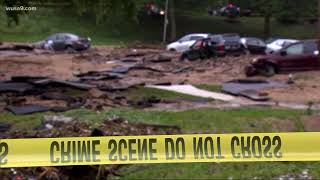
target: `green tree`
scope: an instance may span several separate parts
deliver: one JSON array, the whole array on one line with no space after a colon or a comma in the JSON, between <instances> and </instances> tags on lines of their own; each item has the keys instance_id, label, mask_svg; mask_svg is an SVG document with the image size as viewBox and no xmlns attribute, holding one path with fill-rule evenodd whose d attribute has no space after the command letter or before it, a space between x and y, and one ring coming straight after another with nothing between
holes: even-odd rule
<instances>
[{"instance_id":1,"label":"green tree","mask_svg":"<svg viewBox=\"0 0 320 180\"><path fill-rule=\"evenodd\" d=\"M270 37L271 31L271 20L272 16L276 13L277 9L278 1L276 0L254 0L252 1L251 1L253 9L263 15L264 21L264 37L266 38ZM249 2L249 0L244 0L247 1Z\"/></svg>"},{"instance_id":2,"label":"green tree","mask_svg":"<svg viewBox=\"0 0 320 180\"><path fill-rule=\"evenodd\" d=\"M15 25L18 25L19 23L19 15L22 15L27 13L27 11L10 10L6 10L7 19L7 23L9 27L13 24L11 23L15 23ZM28 1L20 0L2 0L4 1L0 1L0 5L8 7L17 7L24 6L24 7L28 6Z\"/></svg>"},{"instance_id":3,"label":"green tree","mask_svg":"<svg viewBox=\"0 0 320 180\"><path fill-rule=\"evenodd\" d=\"M169 0L170 4L169 2L169 10L168 14L169 12L170 25L169 23L171 31L169 32L171 32L170 35L170 40L173 41L176 39L176 23L175 8L175 0Z\"/></svg>"}]
</instances>

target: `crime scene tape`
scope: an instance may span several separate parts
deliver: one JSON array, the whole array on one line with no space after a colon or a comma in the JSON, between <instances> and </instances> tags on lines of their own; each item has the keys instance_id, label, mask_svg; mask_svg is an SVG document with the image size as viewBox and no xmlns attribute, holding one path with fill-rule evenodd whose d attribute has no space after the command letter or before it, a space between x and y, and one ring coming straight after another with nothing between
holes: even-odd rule
<instances>
[{"instance_id":1,"label":"crime scene tape","mask_svg":"<svg viewBox=\"0 0 320 180\"><path fill-rule=\"evenodd\" d=\"M0 139L0 168L17 167L48 166L81 165L120 164L155 163L176 163L199 162L234 162L257 161L320 161L320 133L315 132L313 133L257 133L235 134L202 134L180 135L121 136L60 138L11 139Z\"/></svg>"}]
</instances>

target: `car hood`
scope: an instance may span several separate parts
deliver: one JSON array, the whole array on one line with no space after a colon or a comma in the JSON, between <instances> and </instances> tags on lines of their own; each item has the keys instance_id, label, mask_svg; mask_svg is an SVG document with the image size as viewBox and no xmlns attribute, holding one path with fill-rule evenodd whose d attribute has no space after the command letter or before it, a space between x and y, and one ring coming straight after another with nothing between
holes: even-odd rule
<instances>
[{"instance_id":1,"label":"car hood","mask_svg":"<svg viewBox=\"0 0 320 180\"><path fill-rule=\"evenodd\" d=\"M175 46L179 44L179 42L173 42L169 44L166 46L169 47Z\"/></svg>"},{"instance_id":2,"label":"car hood","mask_svg":"<svg viewBox=\"0 0 320 180\"><path fill-rule=\"evenodd\" d=\"M275 50L281 49L283 47L273 44L269 44L268 43L267 48Z\"/></svg>"},{"instance_id":3,"label":"car hood","mask_svg":"<svg viewBox=\"0 0 320 180\"><path fill-rule=\"evenodd\" d=\"M276 52L275 53L269 54L258 56L255 58L253 58L259 60L262 59L272 59L279 58L280 55Z\"/></svg>"}]
</instances>

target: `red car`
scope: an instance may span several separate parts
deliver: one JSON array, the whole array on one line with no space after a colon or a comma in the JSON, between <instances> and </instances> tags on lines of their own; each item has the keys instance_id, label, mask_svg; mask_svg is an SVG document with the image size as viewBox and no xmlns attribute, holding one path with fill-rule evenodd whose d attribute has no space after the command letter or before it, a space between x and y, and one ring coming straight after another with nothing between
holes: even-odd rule
<instances>
[{"instance_id":1,"label":"red car","mask_svg":"<svg viewBox=\"0 0 320 180\"><path fill-rule=\"evenodd\" d=\"M320 69L320 60L318 46L318 40L307 40L303 41L300 41L289 45L278 51L271 54L266 55L258 57L253 59L250 65L246 67L246 76L252 76L257 74L261 74L267 76L271 76L276 73L298 71L316 70Z\"/></svg>"}]
</instances>

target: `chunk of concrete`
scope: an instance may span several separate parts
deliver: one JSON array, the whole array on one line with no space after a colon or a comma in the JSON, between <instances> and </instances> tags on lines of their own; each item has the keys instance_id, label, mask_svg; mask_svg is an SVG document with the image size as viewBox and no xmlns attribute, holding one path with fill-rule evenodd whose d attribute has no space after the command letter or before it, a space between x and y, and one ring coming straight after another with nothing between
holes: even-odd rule
<instances>
[{"instance_id":1,"label":"chunk of concrete","mask_svg":"<svg viewBox=\"0 0 320 180\"><path fill-rule=\"evenodd\" d=\"M276 81L255 80L254 80L234 80L222 84L222 91L233 95L245 97L255 101L266 101L270 99L267 94L261 94L257 91L268 88L274 88L285 87L289 86L287 84Z\"/></svg>"},{"instance_id":2,"label":"chunk of concrete","mask_svg":"<svg viewBox=\"0 0 320 180\"><path fill-rule=\"evenodd\" d=\"M235 95L239 95L239 93L244 91L251 90L259 90L269 88L281 87L285 87L289 86L285 84L277 81L273 81L257 80L234 80L222 84L222 91Z\"/></svg>"},{"instance_id":3,"label":"chunk of concrete","mask_svg":"<svg viewBox=\"0 0 320 180\"><path fill-rule=\"evenodd\" d=\"M23 115L35 113L40 112L45 112L50 111L50 108L45 106L39 105L27 104L29 105L13 106L8 106L6 109L11 112L15 114L16 115Z\"/></svg>"},{"instance_id":4,"label":"chunk of concrete","mask_svg":"<svg viewBox=\"0 0 320 180\"><path fill-rule=\"evenodd\" d=\"M23 83L7 82L0 82L0 92L16 92L23 93L27 91L30 91L34 89L34 86L28 83Z\"/></svg>"}]
</instances>

